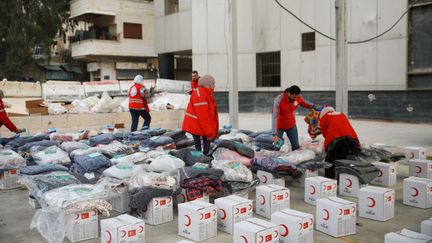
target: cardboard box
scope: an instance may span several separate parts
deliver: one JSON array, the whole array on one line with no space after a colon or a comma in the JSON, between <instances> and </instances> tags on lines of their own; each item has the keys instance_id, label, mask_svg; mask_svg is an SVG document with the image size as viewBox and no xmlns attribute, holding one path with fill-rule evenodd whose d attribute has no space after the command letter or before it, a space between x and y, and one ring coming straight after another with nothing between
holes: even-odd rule
<instances>
[{"instance_id":1,"label":"cardboard box","mask_svg":"<svg viewBox=\"0 0 432 243\"><path fill-rule=\"evenodd\" d=\"M428 218L430 219L427 219L421 222L421 233L427 235L432 236L432 218Z\"/></svg>"},{"instance_id":2,"label":"cardboard box","mask_svg":"<svg viewBox=\"0 0 432 243\"><path fill-rule=\"evenodd\" d=\"M375 163L371 163L380 170L378 177L377 177L370 182L370 183L374 185L387 186L391 186L396 184L397 182L397 163L396 163L395 163L373 162Z\"/></svg>"},{"instance_id":3,"label":"cardboard box","mask_svg":"<svg viewBox=\"0 0 432 243\"><path fill-rule=\"evenodd\" d=\"M48 110L48 108L46 107L40 107L38 108L27 108L27 113L28 111L29 115L49 115Z\"/></svg>"},{"instance_id":4,"label":"cardboard box","mask_svg":"<svg viewBox=\"0 0 432 243\"><path fill-rule=\"evenodd\" d=\"M266 185L273 184L285 187L285 179L283 178L277 178L271 173L265 171L259 170L257 172L257 176L260 180L260 184L262 185Z\"/></svg>"},{"instance_id":5,"label":"cardboard box","mask_svg":"<svg viewBox=\"0 0 432 243\"><path fill-rule=\"evenodd\" d=\"M18 179L19 170L17 169L6 169L8 170L4 170L0 175L0 189L11 189L19 187L20 185L17 183Z\"/></svg>"},{"instance_id":6,"label":"cardboard box","mask_svg":"<svg viewBox=\"0 0 432 243\"><path fill-rule=\"evenodd\" d=\"M234 237L233 242L238 243L238 242L257 243L265 242L266 243L274 243L279 242L279 229L278 225L256 218L251 218L244 221L235 224L234 229Z\"/></svg>"},{"instance_id":7,"label":"cardboard box","mask_svg":"<svg viewBox=\"0 0 432 243\"><path fill-rule=\"evenodd\" d=\"M406 152L406 157L409 159L426 159L427 149L422 147L407 147L405 148Z\"/></svg>"},{"instance_id":8,"label":"cardboard box","mask_svg":"<svg viewBox=\"0 0 432 243\"><path fill-rule=\"evenodd\" d=\"M422 208L432 208L432 180L430 179L415 177L411 177L404 179L403 186L403 203L410 206Z\"/></svg>"},{"instance_id":9,"label":"cardboard box","mask_svg":"<svg viewBox=\"0 0 432 243\"><path fill-rule=\"evenodd\" d=\"M145 243L145 224L143 220L133 217L127 214L123 214L113 218L105 219L100 221L101 227L101 242L120 243Z\"/></svg>"},{"instance_id":10,"label":"cardboard box","mask_svg":"<svg viewBox=\"0 0 432 243\"><path fill-rule=\"evenodd\" d=\"M39 108L43 106L44 102L44 100L42 99L37 99L33 100L29 100L25 101L25 107L28 108Z\"/></svg>"},{"instance_id":11,"label":"cardboard box","mask_svg":"<svg viewBox=\"0 0 432 243\"><path fill-rule=\"evenodd\" d=\"M306 178L313 177L319 176L318 175L318 169L310 170L311 169L307 169L305 170L304 170L302 175L301 177L297 179L293 179L292 184L293 186L305 188L305 184Z\"/></svg>"},{"instance_id":12,"label":"cardboard box","mask_svg":"<svg viewBox=\"0 0 432 243\"><path fill-rule=\"evenodd\" d=\"M108 201L112 206L113 210L122 213L130 212L130 206L129 208L130 199L130 195L128 191L128 187L124 186L120 186L122 187L116 187L112 189L112 196Z\"/></svg>"},{"instance_id":13,"label":"cardboard box","mask_svg":"<svg viewBox=\"0 0 432 243\"><path fill-rule=\"evenodd\" d=\"M178 231L180 236L196 241L203 241L217 236L217 208L212 204L199 200L191 201L191 202L183 203L178 205Z\"/></svg>"},{"instance_id":14,"label":"cardboard box","mask_svg":"<svg viewBox=\"0 0 432 243\"><path fill-rule=\"evenodd\" d=\"M225 197L219 198L215 200L215 204L218 210L218 223L217 225L219 230L223 231L229 234L233 234L234 228L235 223L237 223L253 217L253 206L252 201L238 196L233 195Z\"/></svg>"},{"instance_id":15,"label":"cardboard box","mask_svg":"<svg viewBox=\"0 0 432 243\"><path fill-rule=\"evenodd\" d=\"M379 221L386 221L394 217L395 207L395 190L391 189L379 187L368 186L361 189L359 193L359 216L361 217Z\"/></svg>"},{"instance_id":16,"label":"cardboard box","mask_svg":"<svg viewBox=\"0 0 432 243\"><path fill-rule=\"evenodd\" d=\"M184 203L190 201L194 201L189 199L191 199L191 198L187 196L186 190L184 189L182 189L181 194L177 195L176 198L176 202L177 204ZM197 198L193 200L202 200L206 202L209 202L209 195L207 193L203 193L203 191L201 194L197 195Z\"/></svg>"},{"instance_id":17,"label":"cardboard box","mask_svg":"<svg viewBox=\"0 0 432 243\"><path fill-rule=\"evenodd\" d=\"M65 214L66 222L66 230L65 234L66 238L72 242L76 242L91 239L98 238L99 227L98 220L98 214L96 210L92 210L94 211L89 211L76 214Z\"/></svg>"},{"instance_id":18,"label":"cardboard box","mask_svg":"<svg viewBox=\"0 0 432 243\"><path fill-rule=\"evenodd\" d=\"M273 223L280 226L279 228L280 238L280 242L285 243L313 243L313 231L314 219L312 214L310 214L290 209L286 209L272 214L271 221Z\"/></svg>"},{"instance_id":19,"label":"cardboard box","mask_svg":"<svg viewBox=\"0 0 432 243\"><path fill-rule=\"evenodd\" d=\"M409 160L409 176L421 177L422 178L432 179L432 160L418 159L411 159L413 160Z\"/></svg>"},{"instance_id":20,"label":"cardboard box","mask_svg":"<svg viewBox=\"0 0 432 243\"><path fill-rule=\"evenodd\" d=\"M41 208L41 205L39 203L33 196L29 195L28 197L30 206L35 209L37 209Z\"/></svg>"},{"instance_id":21,"label":"cardboard box","mask_svg":"<svg viewBox=\"0 0 432 243\"><path fill-rule=\"evenodd\" d=\"M272 185L261 185L256 188L256 212L257 214L270 219L272 214L276 212L290 207L290 189L277 185L270 184Z\"/></svg>"},{"instance_id":22,"label":"cardboard box","mask_svg":"<svg viewBox=\"0 0 432 243\"><path fill-rule=\"evenodd\" d=\"M357 208L355 203L350 201L335 197L331 197L326 199L318 199L316 206L316 230L317 230L334 237L340 237L349 235L356 234L356 212Z\"/></svg>"},{"instance_id":23,"label":"cardboard box","mask_svg":"<svg viewBox=\"0 0 432 243\"><path fill-rule=\"evenodd\" d=\"M359 191L359 190L364 187L368 185L366 184L360 184L358 177L353 175L342 173L339 176L339 195L351 197L358 197Z\"/></svg>"},{"instance_id":24,"label":"cardboard box","mask_svg":"<svg viewBox=\"0 0 432 243\"><path fill-rule=\"evenodd\" d=\"M430 236L418 233L410 230L404 229L400 230L402 231L397 232L387 233L385 236L385 243L427 243L431 241L432 240L432 236Z\"/></svg>"},{"instance_id":25,"label":"cardboard box","mask_svg":"<svg viewBox=\"0 0 432 243\"><path fill-rule=\"evenodd\" d=\"M313 205L316 205L316 201L319 199L327 198L332 197L336 197L337 195L337 181L333 179L325 178L327 177L315 176L317 177L312 177L306 178L305 183L304 199L306 203Z\"/></svg>"},{"instance_id":26,"label":"cardboard box","mask_svg":"<svg viewBox=\"0 0 432 243\"><path fill-rule=\"evenodd\" d=\"M173 221L173 201L171 196L167 197L163 197L153 198L149 203L143 210L142 214L139 216L144 220L146 224L154 225L158 225L172 221Z\"/></svg>"}]
</instances>

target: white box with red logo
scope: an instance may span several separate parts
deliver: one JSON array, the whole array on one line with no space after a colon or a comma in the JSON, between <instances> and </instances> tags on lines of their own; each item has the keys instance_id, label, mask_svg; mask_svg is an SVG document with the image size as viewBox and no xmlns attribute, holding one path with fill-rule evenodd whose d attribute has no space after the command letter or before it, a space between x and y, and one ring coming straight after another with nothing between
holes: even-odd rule
<instances>
[{"instance_id":1,"label":"white box with red logo","mask_svg":"<svg viewBox=\"0 0 432 243\"><path fill-rule=\"evenodd\" d=\"M375 163L371 163L380 170L379 173L378 177L377 177L370 182L370 183L374 185L387 186L391 186L396 184L397 182L397 163L395 163L373 162Z\"/></svg>"},{"instance_id":2,"label":"white box with red logo","mask_svg":"<svg viewBox=\"0 0 432 243\"><path fill-rule=\"evenodd\" d=\"M112 192L111 197L108 201L112 206L113 210L118 212L121 213L125 213L130 211L129 203L130 201L130 195L128 191L128 187L122 186L120 187L116 187L112 189L111 194Z\"/></svg>"},{"instance_id":3,"label":"white box with red logo","mask_svg":"<svg viewBox=\"0 0 432 243\"><path fill-rule=\"evenodd\" d=\"M181 194L177 195L176 198L176 203L178 204L188 202L190 198L188 197L185 189L182 189ZM197 198L193 200L202 200L206 202L209 202L209 195L207 193L201 192L197 197Z\"/></svg>"},{"instance_id":4,"label":"white box with red logo","mask_svg":"<svg viewBox=\"0 0 432 243\"><path fill-rule=\"evenodd\" d=\"M218 210L218 229L225 232L229 234L233 234L234 228L234 224L245 220L253 217L253 207L252 200L246 199L242 197L232 195L225 197L219 198L215 200L215 204Z\"/></svg>"},{"instance_id":5,"label":"white box with red logo","mask_svg":"<svg viewBox=\"0 0 432 243\"><path fill-rule=\"evenodd\" d=\"M432 240L432 236L430 236L405 229L400 230L402 231L397 232L393 232L385 234L385 243L428 243Z\"/></svg>"},{"instance_id":6,"label":"white box with red logo","mask_svg":"<svg viewBox=\"0 0 432 243\"><path fill-rule=\"evenodd\" d=\"M17 169L5 169L0 175L0 189L11 189L16 188L20 186L17 182L18 182L18 178L19 170Z\"/></svg>"},{"instance_id":7,"label":"white box with red logo","mask_svg":"<svg viewBox=\"0 0 432 243\"><path fill-rule=\"evenodd\" d=\"M178 231L180 236L196 241L203 241L217 236L217 209L215 205L199 200L191 201L191 202L183 203L178 205Z\"/></svg>"},{"instance_id":8,"label":"white box with red logo","mask_svg":"<svg viewBox=\"0 0 432 243\"><path fill-rule=\"evenodd\" d=\"M140 216L145 222L146 223L152 225L159 225L168 222L173 221L173 201L171 196L167 196L169 197L163 197L153 198L143 210Z\"/></svg>"},{"instance_id":9,"label":"white box with red logo","mask_svg":"<svg viewBox=\"0 0 432 243\"><path fill-rule=\"evenodd\" d=\"M357 208L355 203L350 201L335 197L331 197L326 199L318 199L316 206L316 230L323 232L334 237L340 237L349 235L356 234L356 214Z\"/></svg>"},{"instance_id":10,"label":"white box with red logo","mask_svg":"<svg viewBox=\"0 0 432 243\"><path fill-rule=\"evenodd\" d=\"M325 178L327 177L315 176L317 177L312 177L306 178L305 185L304 198L306 203L313 205L316 205L316 201L319 199L332 197L336 197L337 195L337 181L333 179Z\"/></svg>"},{"instance_id":11,"label":"white box with red logo","mask_svg":"<svg viewBox=\"0 0 432 243\"><path fill-rule=\"evenodd\" d=\"M422 178L432 179L432 160L418 159L411 159L413 160L409 160L409 176L421 177Z\"/></svg>"},{"instance_id":12,"label":"white box with red logo","mask_svg":"<svg viewBox=\"0 0 432 243\"><path fill-rule=\"evenodd\" d=\"M257 172L257 177L259 178L261 186L262 185L266 185L273 184L281 186L285 186L285 180L282 176L282 178L277 178L271 173L265 171L259 170Z\"/></svg>"},{"instance_id":13,"label":"white box with red logo","mask_svg":"<svg viewBox=\"0 0 432 243\"><path fill-rule=\"evenodd\" d=\"M279 225L280 242L287 243L313 243L313 227L314 223L313 216L314 215L290 209L285 209L283 210L272 214L271 222L275 224Z\"/></svg>"},{"instance_id":14,"label":"white box with red logo","mask_svg":"<svg viewBox=\"0 0 432 243\"><path fill-rule=\"evenodd\" d=\"M421 222L421 233L427 235L432 236L432 218L428 219L427 219Z\"/></svg>"},{"instance_id":15,"label":"white box with red logo","mask_svg":"<svg viewBox=\"0 0 432 243\"><path fill-rule=\"evenodd\" d=\"M103 243L107 242L114 243L145 243L145 222L142 220L131 216L127 214L123 214L113 218L105 219L100 221L101 227L101 242Z\"/></svg>"},{"instance_id":16,"label":"white box with red logo","mask_svg":"<svg viewBox=\"0 0 432 243\"><path fill-rule=\"evenodd\" d=\"M264 242L269 243L274 243L279 242L279 226L275 224L256 218L250 218L246 220L235 224L234 229L234 237L233 242L238 243L260 243Z\"/></svg>"},{"instance_id":17,"label":"white box with red logo","mask_svg":"<svg viewBox=\"0 0 432 243\"><path fill-rule=\"evenodd\" d=\"M91 239L98 238L98 231L99 227L98 220L98 212L95 210L74 214L65 214L66 223L65 226L66 227L65 236L72 242L76 242Z\"/></svg>"},{"instance_id":18,"label":"white box with red logo","mask_svg":"<svg viewBox=\"0 0 432 243\"><path fill-rule=\"evenodd\" d=\"M297 179L293 179L292 184L293 186L300 187L305 187L305 182L307 178L312 177L317 177L318 175L318 169L310 170L312 169L307 169L303 170L303 173L301 177Z\"/></svg>"},{"instance_id":19,"label":"white box with red logo","mask_svg":"<svg viewBox=\"0 0 432 243\"><path fill-rule=\"evenodd\" d=\"M288 188L277 185L270 184L272 185L261 185L256 188L256 212L257 214L270 219L273 213L290 207L290 191Z\"/></svg>"},{"instance_id":20,"label":"white box with red logo","mask_svg":"<svg viewBox=\"0 0 432 243\"><path fill-rule=\"evenodd\" d=\"M404 179L403 186L403 203L410 206L421 208L432 208L432 180L430 179L415 177L411 177Z\"/></svg>"},{"instance_id":21,"label":"white box with red logo","mask_svg":"<svg viewBox=\"0 0 432 243\"><path fill-rule=\"evenodd\" d=\"M427 149L423 147L407 147L405 148L406 152L406 157L409 159L426 159L427 155Z\"/></svg>"},{"instance_id":22,"label":"white box with red logo","mask_svg":"<svg viewBox=\"0 0 432 243\"><path fill-rule=\"evenodd\" d=\"M395 190L391 189L379 187L368 186L361 189L359 193L359 216L361 217L379 221L386 221L394 217L395 207Z\"/></svg>"},{"instance_id":23,"label":"white box with red logo","mask_svg":"<svg viewBox=\"0 0 432 243\"><path fill-rule=\"evenodd\" d=\"M360 182L357 176L352 175L344 173L339 174L339 195L353 197L358 197L359 191L359 190L364 187L368 185L366 184L360 184Z\"/></svg>"}]
</instances>

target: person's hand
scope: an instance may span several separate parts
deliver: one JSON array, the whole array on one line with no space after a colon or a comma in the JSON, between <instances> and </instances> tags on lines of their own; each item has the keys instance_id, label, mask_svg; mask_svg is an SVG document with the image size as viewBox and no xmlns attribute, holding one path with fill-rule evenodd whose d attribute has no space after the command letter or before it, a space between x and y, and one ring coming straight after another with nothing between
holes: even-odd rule
<instances>
[{"instance_id":1,"label":"person's hand","mask_svg":"<svg viewBox=\"0 0 432 243\"><path fill-rule=\"evenodd\" d=\"M277 136L275 134L272 139L273 142L276 143L281 139Z\"/></svg>"}]
</instances>

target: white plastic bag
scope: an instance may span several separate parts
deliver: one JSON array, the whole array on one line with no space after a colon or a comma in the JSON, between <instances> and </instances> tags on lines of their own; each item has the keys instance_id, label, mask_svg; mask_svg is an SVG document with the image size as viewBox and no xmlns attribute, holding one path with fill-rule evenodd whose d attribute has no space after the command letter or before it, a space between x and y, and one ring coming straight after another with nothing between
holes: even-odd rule
<instances>
[{"instance_id":1,"label":"white plastic bag","mask_svg":"<svg viewBox=\"0 0 432 243\"><path fill-rule=\"evenodd\" d=\"M109 96L107 92L104 92L101 97L101 98L94 107L90 108L91 112L100 113L108 113L113 112L111 111L117 107L115 106L117 105L113 104L113 99Z\"/></svg>"},{"instance_id":2,"label":"white plastic bag","mask_svg":"<svg viewBox=\"0 0 432 243\"><path fill-rule=\"evenodd\" d=\"M315 159L315 152L311 150L306 149L304 150L296 150L287 154L288 155L279 157L280 159L288 161L294 164L296 164L307 161Z\"/></svg>"},{"instance_id":3,"label":"white plastic bag","mask_svg":"<svg viewBox=\"0 0 432 243\"><path fill-rule=\"evenodd\" d=\"M116 157L115 155L111 160L112 165L119 164L133 163L144 162L147 158L147 154L142 152L138 152L130 155Z\"/></svg>"},{"instance_id":4,"label":"white plastic bag","mask_svg":"<svg viewBox=\"0 0 432 243\"><path fill-rule=\"evenodd\" d=\"M169 173L161 173L147 172L143 172L145 173L140 173L130 179L128 183L129 185L129 190L139 189L139 188L147 186L154 187L162 189L172 189L178 187L178 181L177 181L175 172Z\"/></svg>"},{"instance_id":5,"label":"white plastic bag","mask_svg":"<svg viewBox=\"0 0 432 243\"><path fill-rule=\"evenodd\" d=\"M62 114L67 112L66 108L61 105L62 104L54 103L49 103L48 106L48 113L51 115L55 115Z\"/></svg>"},{"instance_id":6,"label":"white plastic bag","mask_svg":"<svg viewBox=\"0 0 432 243\"><path fill-rule=\"evenodd\" d=\"M58 147L54 145L44 149L45 150L39 151L38 147L33 147L30 152L36 164L68 164L72 163L67 153Z\"/></svg>"},{"instance_id":7,"label":"white plastic bag","mask_svg":"<svg viewBox=\"0 0 432 243\"><path fill-rule=\"evenodd\" d=\"M142 165L136 165L132 163L122 163L124 164L120 164L114 165L107 169L103 172L103 176L116 178L119 179L125 180L130 178L140 173L144 172Z\"/></svg>"},{"instance_id":8,"label":"white plastic bag","mask_svg":"<svg viewBox=\"0 0 432 243\"><path fill-rule=\"evenodd\" d=\"M30 228L33 229L37 229L41 236L42 236L50 243L62 243L64 239L66 230L66 218L64 213L60 210L56 211L48 209L38 209L35 213L32 220Z\"/></svg>"},{"instance_id":9,"label":"white plastic bag","mask_svg":"<svg viewBox=\"0 0 432 243\"><path fill-rule=\"evenodd\" d=\"M14 151L10 149L0 149L0 167L7 166L18 168L22 167L26 165L26 160L20 155Z\"/></svg>"},{"instance_id":10,"label":"white plastic bag","mask_svg":"<svg viewBox=\"0 0 432 243\"><path fill-rule=\"evenodd\" d=\"M179 168L183 168L185 165L184 161L176 157L169 155L163 155L161 156L160 156L155 159L153 159L147 169L152 172L172 172Z\"/></svg>"},{"instance_id":11,"label":"white plastic bag","mask_svg":"<svg viewBox=\"0 0 432 243\"><path fill-rule=\"evenodd\" d=\"M233 181L250 182L253 180L253 176L251 170L249 170L246 166L241 163L237 161L232 161L228 160L222 161L213 160L212 163L212 168L220 169L224 171L224 175L223 179L226 181Z\"/></svg>"}]
</instances>

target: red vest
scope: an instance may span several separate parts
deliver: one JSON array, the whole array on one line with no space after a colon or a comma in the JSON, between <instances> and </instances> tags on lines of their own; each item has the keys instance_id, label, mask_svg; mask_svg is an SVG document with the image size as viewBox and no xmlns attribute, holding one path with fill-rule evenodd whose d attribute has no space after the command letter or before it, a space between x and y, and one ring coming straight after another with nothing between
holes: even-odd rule
<instances>
[{"instance_id":1,"label":"red vest","mask_svg":"<svg viewBox=\"0 0 432 243\"><path fill-rule=\"evenodd\" d=\"M141 89L145 87L141 84L135 84L130 88L129 92L128 97L129 95L129 109L134 109L141 110L145 109L148 112L150 112L150 110L148 106L147 101L141 94Z\"/></svg>"},{"instance_id":2,"label":"red vest","mask_svg":"<svg viewBox=\"0 0 432 243\"><path fill-rule=\"evenodd\" d=\"M345 114L338 112L333 112L325 114L320 120L320 123L322 134L325 139L324 146L326 151L329 144L335 139L343 137L349 137L356 140L360 146L359 140L355 131L351 125Z\"/></svg>"},{"instance_id":3,"label":"red vest","mask_svg":"<svg viewBox=\"0 0 432 243\"><path fill-rule=\"evenodd\" d=\"M306 106L310 108L305 102L301 96L298 96L296 100L291 102L285 94L280 94L283 96L278 108L277 117L277 129L280 130L287 130L295 126L296 122L294 113L296 109L297 109L299 105Z\"/></svg>"}]
</instances>

